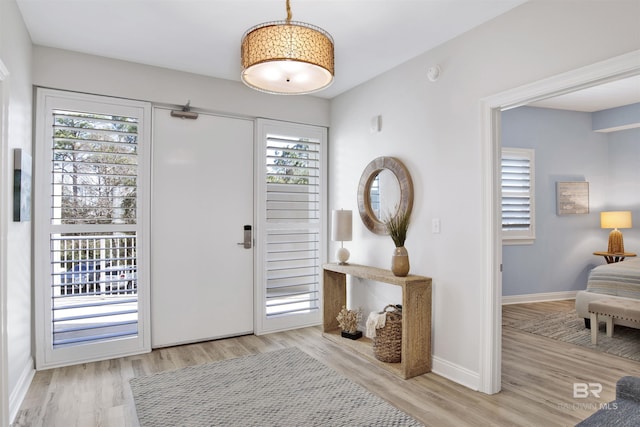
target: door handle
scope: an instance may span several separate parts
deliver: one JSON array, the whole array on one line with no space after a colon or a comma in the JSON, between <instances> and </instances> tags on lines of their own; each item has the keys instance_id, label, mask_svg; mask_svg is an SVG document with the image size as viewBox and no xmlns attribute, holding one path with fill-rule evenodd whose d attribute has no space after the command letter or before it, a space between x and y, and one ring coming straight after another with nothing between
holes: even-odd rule
<instances>
[{"instance_id":1,"label":"door handle","mask_svg":"<svg viewBox=\"0 0 640 427\"><path fill-rule=\"evenodd\" d=\"M252 226L250 225L244 225L244 229L243 234L244 241L240 243L237 243L237 245L242 246L246 249L251 249L252 247Z\"/></svg>"}]
</instances>

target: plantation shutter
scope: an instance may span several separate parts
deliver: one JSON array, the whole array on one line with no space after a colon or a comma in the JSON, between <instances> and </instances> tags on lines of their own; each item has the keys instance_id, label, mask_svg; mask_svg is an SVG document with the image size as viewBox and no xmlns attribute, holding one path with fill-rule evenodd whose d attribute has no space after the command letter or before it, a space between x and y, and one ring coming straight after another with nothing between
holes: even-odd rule
<instances>
[{"instance_id":1,"label":"plantation shutter","mask_svg":"<svg viewBox=\"0 0 640 427\"><path fill-rule=\"evenodd\" d=\"M267 236L267 294L266 298L267 316L278 315L318 309L319 293L319 216L320 195L319 174L319 141L289 139L269 134L266 141L267 147L266 165L267 169L267 202L266 217L269 228Z\"/></svg>"},{"instance_id":2,"label":"plantation shutter","mask_svg":"<svg viewBox=\"0 0 640 427\"><path fill-rule=\"evenodd\" d=\"M36 210L36 302L37 362L40 367L59 365L147 351L150 341L141 314L149 300L139 300L141 269L140 254L146 222L141 215L146 209L145 187L149 156L142 147L149 134L148 130L150 109L147 103L42 89L38 91L38 108L36 164L38 175L36 204L41 207Z\"/></svg>"},{"instance_id":3,"label":"plantation shutter","mask_svg":"<svg viewBox=\"0 0 640 427\"><path fill-rule=\"evenodd\" d=\"M264 134L264 181L263 230L264 242L262 283L263 291L264 316L267 320L289 316L320 319L320 282L325 244L322 237L324 216L323 211L324 188L323 165L323 142L321 138L308 136L302 126L302 131L289 127L286 132L271 131ZM299 324L299 320L278 321L290 327Z\"/></svg>"},{"instance_id":4,"label":"plantation shutter","mask_svg":"<svg viewBox=\"0 0 640 427\"><path fill-rule=\"evenodd\" d=\"M90 113L53 110L53 119L51 224L55 226L51 238L53 347L137 335L136 232L121 225L137 223L138 118L102 115ZM100 224L117 226L118 232L90 232L91 226Z\"/></svg>"},{"instance_id":5,"label":"plantation shutter","mask_svg":"<svg viewBox=\"0 0 640 427\"><path fill-rule=\"evenodd\" d=\"M502 152L501 168L502 214L502 225L503 239L531 239L535 237L533 224L534 214L533 189L534 183L533 150L504 148Z\"/></svg>"}]
</instances>

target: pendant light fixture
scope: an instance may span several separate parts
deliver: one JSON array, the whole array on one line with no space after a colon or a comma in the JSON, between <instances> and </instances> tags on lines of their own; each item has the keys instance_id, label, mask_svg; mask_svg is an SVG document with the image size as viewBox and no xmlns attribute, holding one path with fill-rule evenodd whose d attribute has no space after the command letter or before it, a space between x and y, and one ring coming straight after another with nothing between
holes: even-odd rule
<instances>
[{"instance_id":1,"label":"pendant light fixture","mask_svg":"<svg viewBox=\"0 0 640 427\"><path fill-rule=\"evenodd\" d=\"M243 35L241 49L242 81L251 88L273 94L307 94L324 89L332 83L334 75L334 48L332 36L321 28L302 22L292 21L289 0L286 0L287 17L285 21L266 22L251 28Z\"/></svg>"}]
</instances>

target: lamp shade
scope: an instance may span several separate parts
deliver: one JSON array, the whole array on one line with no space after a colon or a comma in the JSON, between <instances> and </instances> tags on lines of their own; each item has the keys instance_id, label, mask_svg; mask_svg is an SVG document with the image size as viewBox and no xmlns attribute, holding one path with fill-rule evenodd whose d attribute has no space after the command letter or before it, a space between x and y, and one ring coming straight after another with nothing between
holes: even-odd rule
<instances>
[{"instance_id":1,"label":"lamp shade","mask_svg":"<svg viewBox=\"0 0 640 427\"><path fill-rule=\"evenodd\" d=\"M242 81L248 86L261 91L274 94L305 94L315 92L325 88L332 83L334 76L334 44L331 35L321 28L305 23L291 20L291 9L287 0L287 19L283 21L267 22L251 28L243 35L241 49Z\"/></svg>"},{"instance_id":2,"label":"lamp shade","mask_svg":"<svg viewBox=\"0 0 640 427\"><path fill-rule=\"evenodd\" d=\"M622 228L632 228L632 216L630 211L607 211L605 212L601 212L600 215L601 228L611 229Z\"/></svg>"},{"instance_id":3,"label":"lamp shade","mask_svg":"<svg viewBox=\"0 0 640 427\"><path fill-rule=\"evenodd\" d=\"M352 241L352 210L332 210L332 232L331 237L333 241Z\"/></svg>"}]
</instances>

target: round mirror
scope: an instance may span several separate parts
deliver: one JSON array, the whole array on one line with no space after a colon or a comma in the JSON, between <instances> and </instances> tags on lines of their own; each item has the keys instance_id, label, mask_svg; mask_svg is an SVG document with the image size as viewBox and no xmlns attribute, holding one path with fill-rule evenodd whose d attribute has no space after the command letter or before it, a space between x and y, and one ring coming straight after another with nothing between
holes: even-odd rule
<instances>
[{"instance_id":1,"label":"round mirror","mask_svg":"<svg viewBox=\"0 0 640 427\"><path fill-rule=\"evenodd\" d=\"M411 213L413 201L413 188L411 179L407 169L400 161L392 157L378 157L368 164L361 176L358 191L358 207L361 218L366 227L374 233L384 235L388 234L383 221L390 216L392 217L404 212Z\"/></svg>"}]
</instances>

